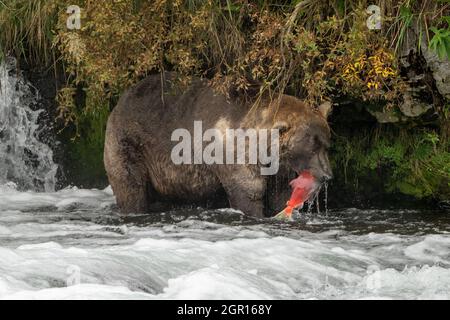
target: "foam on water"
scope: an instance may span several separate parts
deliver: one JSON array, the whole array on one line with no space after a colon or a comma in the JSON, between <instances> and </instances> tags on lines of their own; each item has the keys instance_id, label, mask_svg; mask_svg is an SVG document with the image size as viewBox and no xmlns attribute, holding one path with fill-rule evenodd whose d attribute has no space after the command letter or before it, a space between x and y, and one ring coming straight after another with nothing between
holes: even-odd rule
<instances>
[{"instance_id":1,"label":"foam on water","mask_svg":"<svg viewBox=\"0 0 450 320\"><path fill-rule=\"evenodd\" d=\"M445 229L432 234L392 232L354 232L350 229L327 225L328 217L316 217L316 223L328 226L320 230L307 230L307 224L282 224L269 221L248 221L238 212L231 210L209 210L195 209L189 214L182 210L147 216L120 217L114 210L114 198L110 189L100 190L84 190L72 188L50 193L21 192L3 185L0 194L0 299L74 299L81 298L104 299L110 298L131 299L367 299L379 298L384 299L450 299L450 235ZM352 209L352 215L364 215L364 211ZM365 218L374 221L374 211ZM339 217L345 226L347 215Z\"/></svg>"}]
</instances>

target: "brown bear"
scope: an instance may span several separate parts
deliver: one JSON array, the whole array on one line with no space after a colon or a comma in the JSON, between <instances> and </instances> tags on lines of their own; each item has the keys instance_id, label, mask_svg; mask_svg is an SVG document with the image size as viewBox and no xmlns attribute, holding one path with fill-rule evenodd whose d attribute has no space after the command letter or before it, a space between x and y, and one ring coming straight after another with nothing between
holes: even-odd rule
<instances>
[{"instance_id":1,"label":"brown bear","mask_svg":"<svg viewBox=\"0 0 450 320\"><path fill-rule=\"evenodd\" d=\"M117 199L118 206L122 213L142 213L151 211L152 203L167 203L175 205L189 203L194 204L225 197L231 207L256 217L270 215L283 208L289 197L290 189L287 178L308 169L318 182L328 179L332 176L327 152L330 142L330 131L326 120L331 104L327 102L316 108L312 108L293 96L283 95L276 99L263 98L259 104L248 104L236 99L231 100L213 90L204 79L193 79L189 87L182 90L175 84L176 74L167 72L162 75L151 75L124 93L108 119L104 155L105 166L109 180ZM278 130L279 134L279 171L274 175L263 175L261 169L264 165L259 162L231 163L208 163L195 162L195 150L186 157L194 163L174 163L173 158L174 147L179 143L173 140L173 134L179 128L195 136L195 123L201 122L203 129L213 128L224 135L227 129ZM267 150L275 147L267 143ZM245 158L249 157L247 148ZM246 147L251 143L246 140Z\"/></svg>"}]
</instances>

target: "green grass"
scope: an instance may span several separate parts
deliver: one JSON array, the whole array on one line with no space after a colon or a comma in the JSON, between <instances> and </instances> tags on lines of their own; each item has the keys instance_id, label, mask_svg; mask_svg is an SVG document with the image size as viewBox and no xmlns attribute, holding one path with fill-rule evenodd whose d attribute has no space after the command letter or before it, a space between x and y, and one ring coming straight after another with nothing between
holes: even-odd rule
<instances>
[{"instance_id":1,"label":"green grass","mask_svg":"<svg viewBox=\"0 0 450 320\"><path fill-rule=\"evenodd\" d=\"M0 0L0 47L3 53L13 54L18 57L25 59L31 63L47 65L55 59L56 54L53 50L52 44L54 35L54 29L57 22L57 15L60 8L60 1L34 0Z\"/></svg>"}]
</instances>

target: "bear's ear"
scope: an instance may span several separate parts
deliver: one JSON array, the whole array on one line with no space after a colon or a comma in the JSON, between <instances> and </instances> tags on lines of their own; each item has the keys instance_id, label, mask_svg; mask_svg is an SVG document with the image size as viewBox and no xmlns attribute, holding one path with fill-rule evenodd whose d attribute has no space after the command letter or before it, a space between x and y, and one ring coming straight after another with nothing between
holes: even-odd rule
<instances>
[{"instance_id":1,"label":"bear's ear","mask_svg":"<svg viewBox=\"0 0 450 320\"><path fill-rule=\"evenodd\" d=\"M280 134L284 133L290 129L290 125L285 121L278 121L274 123L273 129L278 129Z\"/></svg>"},{"instance_id":2,"label":"bear's ear","mask_svg":"<svg viewBox=\"0 0 450 320\"><path fill-rule=\"evenodd\" d=\"M325 101L325 102L321 104L318 108L319 111L324 118L327 119L329 115L332 108L332 105L330 101Z\"/></svg>"}]
</instances>

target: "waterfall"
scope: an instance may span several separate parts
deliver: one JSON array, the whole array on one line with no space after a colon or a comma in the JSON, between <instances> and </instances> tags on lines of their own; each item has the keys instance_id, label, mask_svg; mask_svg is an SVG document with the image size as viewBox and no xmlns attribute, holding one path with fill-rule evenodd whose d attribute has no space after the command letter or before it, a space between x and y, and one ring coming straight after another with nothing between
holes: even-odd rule
<instances>
[{"instance_id":1,"label":"waterfall","mask_svg":"<svg viewBox=\"0 0 450 320\"><path fill-rule=\"evenodd\" d=\"M45 128L39 128L38 118L42 110L33 111L32 107L37 105L39 97L16 69L14 59L6 58L0 65L0 185L7 183L14 184L19 190L54 191L58 166L53 161L53 153L51 148L39 140L39 136Z\"/></svg>"}]
</instances>

